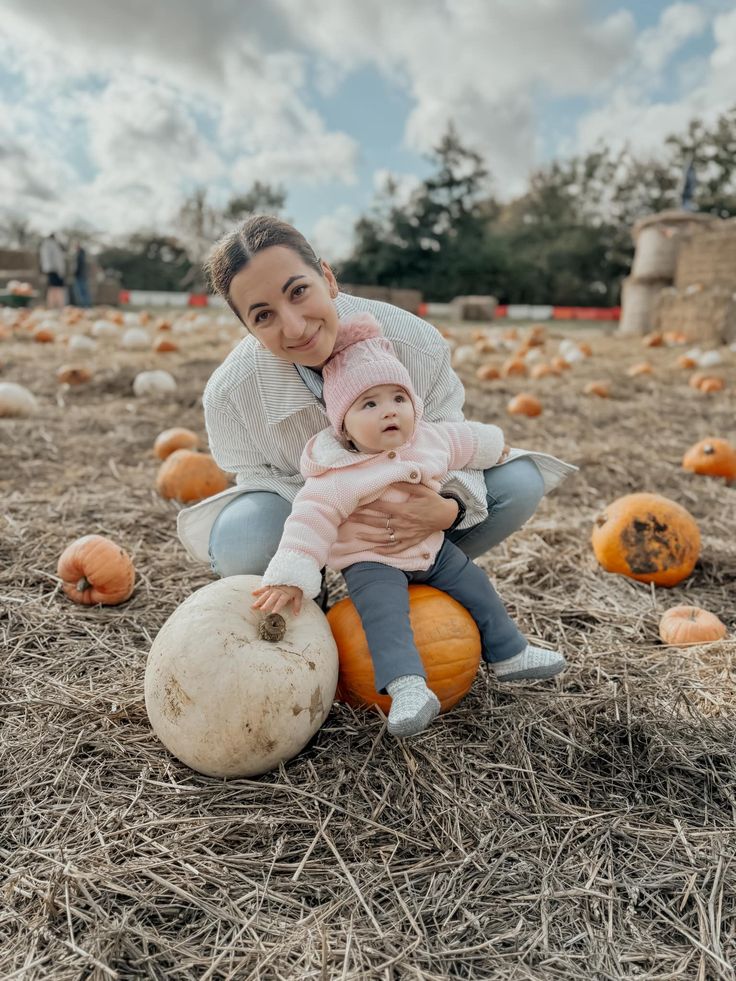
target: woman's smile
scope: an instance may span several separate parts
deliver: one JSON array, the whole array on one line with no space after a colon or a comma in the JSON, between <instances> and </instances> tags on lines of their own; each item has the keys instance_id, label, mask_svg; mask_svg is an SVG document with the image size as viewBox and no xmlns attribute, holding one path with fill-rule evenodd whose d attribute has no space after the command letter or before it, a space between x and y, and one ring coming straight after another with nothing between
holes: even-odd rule
<instances>
[{"instance_id":1,"label":"woman's smile","mask_svg":"<svg viewBox=\"0 0 736 981\"><path fill-rule=\"evenodd\" d=\"M321 329L319 326L305 343L289 345L289 349L292 350L305 351L310 349L315 345Z\"/></svg>"}]
</instances>

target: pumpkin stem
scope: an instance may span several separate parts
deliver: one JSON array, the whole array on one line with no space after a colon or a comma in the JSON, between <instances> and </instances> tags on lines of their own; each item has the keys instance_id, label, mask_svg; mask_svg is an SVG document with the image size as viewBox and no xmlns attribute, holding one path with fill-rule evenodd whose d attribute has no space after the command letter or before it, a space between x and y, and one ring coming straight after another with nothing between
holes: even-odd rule
<instances>
[{"instance_id":1,"label":"pumpkin stem","mask_svg":"<svg viewBox=\"0 0 736 981\"><path fill-rule=\"evenodd\" d=\"M79 579L76 585L77 591L81 593L88 591L92 588L92 583L84 576Z\"/></svg>"},{"instance_id":2,"label":"pumpkin stem","mask_svg":"<svg viewBox=\"0 0 736 981\"><path fill-rule=\"evenodd\" d=\"M278 642L283 639L286 631L286 623L283 617L277 613L270 613L260 621L258 627L258 634L260 639L272 642Z\"/></svg>"}]
</instances>

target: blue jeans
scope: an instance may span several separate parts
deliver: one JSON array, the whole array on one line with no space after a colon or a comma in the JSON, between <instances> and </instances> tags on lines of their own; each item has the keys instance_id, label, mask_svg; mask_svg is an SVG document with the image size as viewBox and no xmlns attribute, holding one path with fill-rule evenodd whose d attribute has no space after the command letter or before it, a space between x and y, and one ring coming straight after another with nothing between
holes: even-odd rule
<instances>
[{"instance_id":1,"label":"blue jeans","mask_svg":"<svg viewBox=\"0 0 736 981\"><path fill-rule=\"evenodd\" d=\"M73 289L72 289L75 305L82 308L88 308L91 304L88 287L86 279L77 277L73 282Z\"/></svg>"},{"instance_id":2,"label":"blue jeans","mask_svg":"<svg viewBox=\"0 0 736 981\"><path fill-rule=\"evenodd\" d=\"M262 575L278 548L285 521L291 511L291 503L271 492L246 492L234 498L219 514L210 533L209 550L212 571L221 577L241 574ZM487 491L488 518L471 528L449 532L446 537L471 558L476 558L498 544L523 525L535 511L544 493L543 479L534 462L527 458L521 458L484 472Z\"/></svg>"}]
</instances>

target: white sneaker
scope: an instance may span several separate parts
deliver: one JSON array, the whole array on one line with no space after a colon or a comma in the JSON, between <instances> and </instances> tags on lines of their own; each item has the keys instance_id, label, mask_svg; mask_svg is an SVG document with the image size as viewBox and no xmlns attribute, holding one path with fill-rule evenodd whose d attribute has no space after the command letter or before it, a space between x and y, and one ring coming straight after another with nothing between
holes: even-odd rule
<instances>
[{"instance_id":1,"label":"white sneaker","mask_svg":"<svg viewBox=\"0 0 736 981\"><path fill-rule=\"evenodd\" d=\"M388 721L388 730L392 735L405 737L417 734L427 728L440 711L440 703L437 697L427 686L424 678L417 675L406 675L395 679L386 686L392 700Z\"/></svg>"},{"instance_id":2,"label":"white sneaker","mask_svg":"<svg viewBox=\"0 0 736 981\"><path fill-rule=\"evenodd\" d=\"M568 665L562 653L550 651L528 645L525 649L515 656L499 662L492 662L490 665L499 681L533 680L550 678L562 672Z\"/></svg>"}]
</instances>

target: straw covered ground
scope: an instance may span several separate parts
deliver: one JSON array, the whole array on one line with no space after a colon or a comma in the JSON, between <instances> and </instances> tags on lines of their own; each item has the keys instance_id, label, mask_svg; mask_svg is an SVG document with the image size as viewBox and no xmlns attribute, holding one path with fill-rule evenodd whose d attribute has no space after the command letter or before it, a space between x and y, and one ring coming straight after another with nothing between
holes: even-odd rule
<instances>
[{"instance_id":1,"label":"straw covered ground","mask_svg":"<svg viewBox=\"0 0 736 981\"><path fill-rule=\"evenodd\" d=\"M106 342L82 360L94 366L94 379L80 388L60 388L53 373L70 356L59 343L35 344L21 331L0 342L0 379L28 385L42 405L33 419L1 419L0 632L2 643L0 978L300 979L733 979L736 960L736 645L733 640L685 650L664 649L657 637L658 614L677 603L702 604L736 632L736 488L680 469L683 451L703 436L736 437L736 355L724 348L725 391L707 397L687 387L687 373L674 366L681 348L642 350L637 342L584 328L549 325L552 348L563 335L587 337L595 353L559 378L476 382L471 363L458 369L467 387L467 416L503 424L509 442L554 453L580 466L580 472L544 501L526 526L481 561L529 638L564 650L571 667L555 682L503 686L482 671L465 701L415 740L395 741L380 716L335 705L324 727L297 759L260 779L220 781L195 774L168 754L148 728L142 688L146 656L159 627L191 592L212 580L209 570L188 560L175 535L176 506L157 497L151 443L161 429L182 424L204 435L200 395L206 380L238 333L224 322L200 323L174 353L124 352ZM701 525L703 551L692 577L673 590L657 589L603 573L589 544L593 518L607 501L636 490L657 491L685 505ZM110 536L131 553L139 573L135 594L119 608L83 608L67 600L55 576L57 557L72 539L92 532ZM164 401L133 398L130 384L137 370L165 366L178 380L178 392ZM509 396L533 385L545 407L536 420L504 414ZM580 394L585 380L610 378L613 396L605 401ZM650 377L626 378L625 368L646 354L656 369Z\"/></svg>"}]
</instances>

